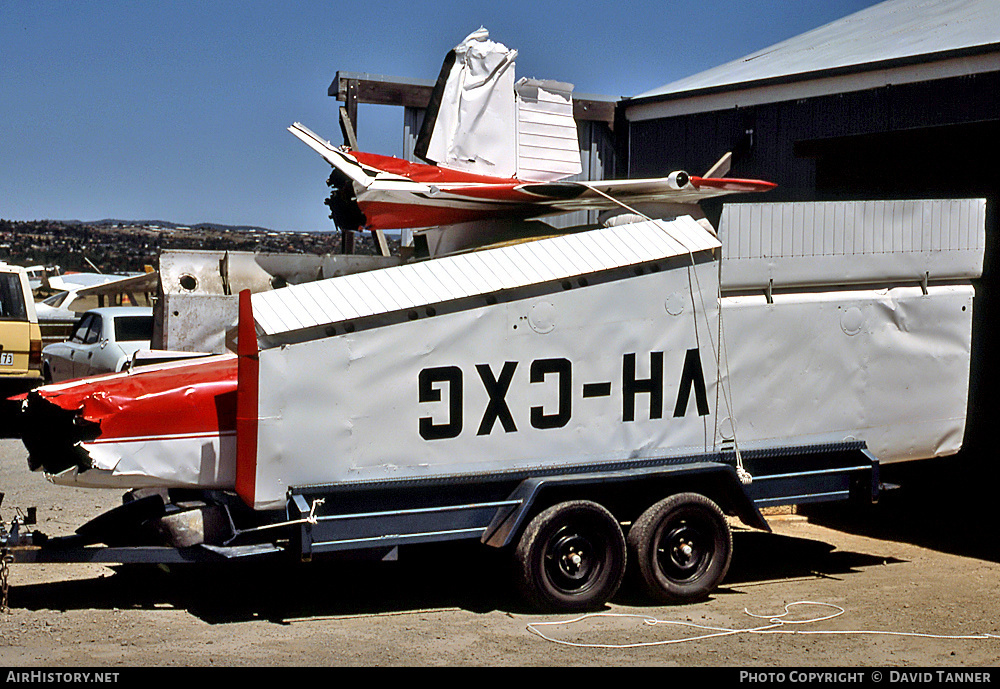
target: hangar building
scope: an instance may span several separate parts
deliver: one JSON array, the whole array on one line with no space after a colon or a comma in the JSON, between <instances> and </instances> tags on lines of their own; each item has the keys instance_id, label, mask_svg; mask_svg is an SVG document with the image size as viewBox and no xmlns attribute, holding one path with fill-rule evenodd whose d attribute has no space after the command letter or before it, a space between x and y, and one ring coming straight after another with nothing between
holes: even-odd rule
<instances>
[{"instance_id":1,"label":"hangar building","mask_svg":"<svg viewBox=\"0 0 1000 689\"><path fill-rule=\"evenodd\" d=\"M997 203L1000 189L1000 0L889 0L757 52L619 102L617 131L618 173L630 177L658 177L678 168L701 174L725 151L734 151L731 176L767 179L779 184L766 201L949 198L987 198L986 263L975 306L970 426L965 447L974 452L992 445L991 420L1000 409L992 392L1000 382L1000 369L991 353L1000 312Z\"/></svg>"}]
</instances>

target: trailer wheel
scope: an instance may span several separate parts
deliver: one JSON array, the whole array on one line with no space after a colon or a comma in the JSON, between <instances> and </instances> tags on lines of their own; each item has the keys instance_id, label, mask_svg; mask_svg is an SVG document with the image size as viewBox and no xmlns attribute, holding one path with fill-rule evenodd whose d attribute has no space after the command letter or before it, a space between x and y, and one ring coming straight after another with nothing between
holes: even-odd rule
<instances>
[{"instance_id":1,"label":"trailer wheel","mask_svg":"<svg viewBox=\"0 0 1000 689\"><path fill-rule=\"evenodd\" d=\"M652 598L662 603L685 603L705 599L727 574L732 552L732 535L723 513L713 501L698 493L682 493L668 497L649 508L631 527L628 537L629 548L637 565L640 582Z\"/></svg>"},{"instance_id":2,"label":"trailer wheel","mask_svg":"<svg viewBox=\"0 0 1000 689\"><path fill-rule=\"evenodd\" d=\"M556 611L581 611L601 606L616 593L624 576L626 561L626 543L620 526L611 513L599 504L587 501L571 501L557 504L540 513L529 523L519 541L515 551L519 588L528 601L540 609Z\"/></svg>"}]
</instances>

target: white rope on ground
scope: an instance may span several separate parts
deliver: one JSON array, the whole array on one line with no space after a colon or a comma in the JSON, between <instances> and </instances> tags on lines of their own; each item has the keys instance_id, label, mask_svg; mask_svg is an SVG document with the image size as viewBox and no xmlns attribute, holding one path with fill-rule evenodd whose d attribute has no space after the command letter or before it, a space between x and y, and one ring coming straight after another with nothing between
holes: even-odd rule
<instances>
[{"instance_id":1,"label":"white rope on ground","mask_svg":"<svg viewBox=\"0 0 1000 689\"><path fill-rule=\"evenodd\" d=\"M744 608L744 614L756 619L765 619L768 623L762 626L747 628L728 628L671 620L661 620L647 615L616 613L591 613L568 620L552 622L537 622L528 624L526 629L544 640L561 645L584 648L624 649L687 643L712 638L742 634L857 635L884 635L927 638L945 640L973 640L1000 639L1000 635L987 633L964 635L944 635L927 633L874 630L811 630L783 629L789 625L800 625L818 623L838 617L846 613L844 608L830 603L807 601L797 601L785 605L783 613L772 615L757 615ZM696 629L707 632L696 636L672 639L621 644L604 644L571 642L551 637L539 630L543 627L566 627L587 620L601 617L638 620L647 626L666 625ZM784 619L794 606L817 606L834 610L832 612L801 620Z\"/></svg>"}]
</instances>

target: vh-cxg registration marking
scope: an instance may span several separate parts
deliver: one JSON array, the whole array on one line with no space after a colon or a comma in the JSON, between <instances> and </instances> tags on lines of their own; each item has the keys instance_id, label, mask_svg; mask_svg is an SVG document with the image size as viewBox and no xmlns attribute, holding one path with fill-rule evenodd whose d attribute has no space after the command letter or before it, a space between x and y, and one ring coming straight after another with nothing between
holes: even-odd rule
<instances>
[{"instance_id":1,"label":"vh-cxg registration marking","mask_svg":"<svg viewBox=\"0 0 1000 689\"><path fill-rule=\"evenodd\" d=\"M440 403L447 394L447 418L419 417L419 435L426 440L457 438L463 431L465 420L464 370L457 366L441 366L422 369L418 377L419 403ZM572 361L565 358L534 359L529 366L529 385L552 385L557 393L557 403L550 408L535 406L528 408L528 422L535 429L552 429L565 427L572 418L574 390ZM649 353L649 378L638 378L636 372L636 353L623 354L620 386L623 422L635 422L637 397L648 396L649 419L661 419L663 414L664 376L664 351ZM488 398L475 434L488 436L498 424L507 433L518 431L517 424L506 399L520 362L507 361L496 371L488 364L475 364L476 375ZM673 418L685 416L693 389L698 416L706 416L709 412L704 377L698 349L686 350L681 368ZM582 399L611 397L613 388L612 380L582 383Z\"/></svg>"}]
</instances>

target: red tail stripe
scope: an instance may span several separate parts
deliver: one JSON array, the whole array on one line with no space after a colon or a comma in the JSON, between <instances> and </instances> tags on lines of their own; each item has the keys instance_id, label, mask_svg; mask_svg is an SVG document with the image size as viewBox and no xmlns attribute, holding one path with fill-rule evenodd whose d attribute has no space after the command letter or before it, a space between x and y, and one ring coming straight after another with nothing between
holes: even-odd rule
<instances>
[{"instance_id":1,"label":"red tail stripe","mask_svg":"<svg viewBox=\"0 0 1000 689\"><path fill-rule=\"evenodd\" d=\"M238 357L238 379L236 413L236 492L249 506L253 507L255 498L257 455L259 371L259 354L253 317L250 290L243 290L239 296L239 311L237 351Z\"/></svg>"}]
</instances>

